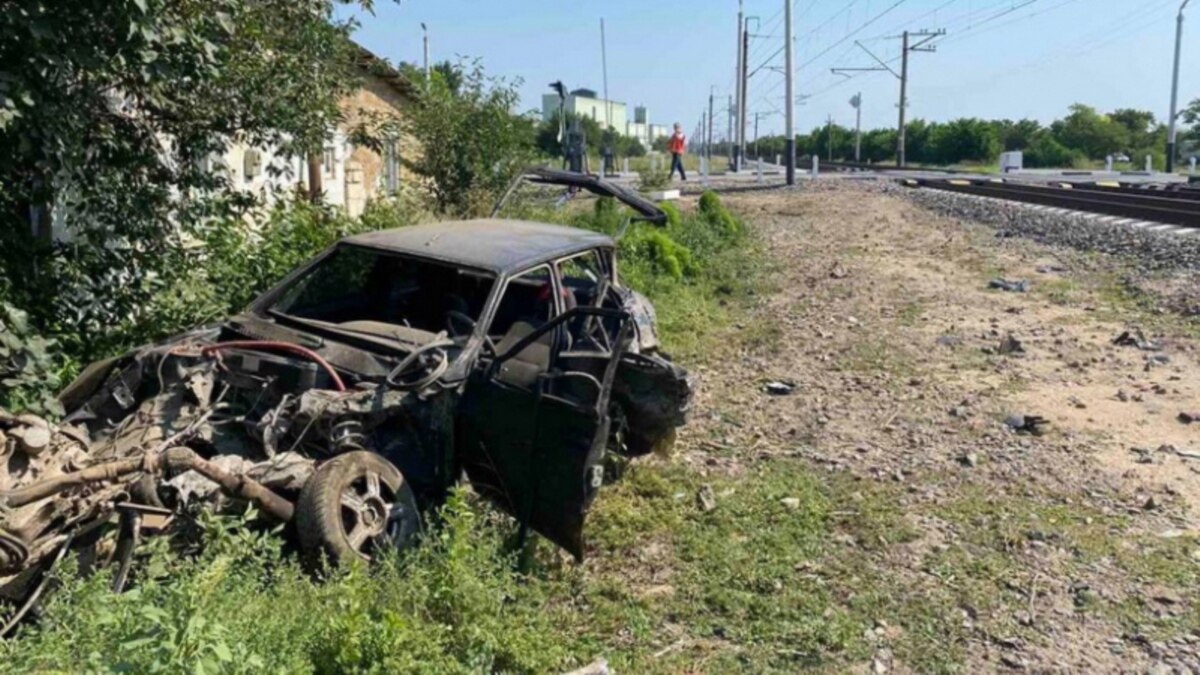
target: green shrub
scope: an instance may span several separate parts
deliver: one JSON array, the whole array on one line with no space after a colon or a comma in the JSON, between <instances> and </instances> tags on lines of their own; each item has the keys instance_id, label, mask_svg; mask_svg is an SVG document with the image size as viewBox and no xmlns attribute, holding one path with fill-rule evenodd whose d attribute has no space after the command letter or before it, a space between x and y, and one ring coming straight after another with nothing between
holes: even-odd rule
<instances>
[{"instance_id":1,"label":"green shrub","mask_svg":"<svg viewBox=\"0 0 1200 675\"><path fill-rule=\"evenodd\" d=\"M620 254L627 265L648 267L655 272L664 273L673 279L678 280L697 271L697 267L688 248L678 243L665 232L650 226L640 225L628 232L620 243Z\"/></svg>"},{"instance_id":2,"label":"green shrub","mask_svg":"<svg viewBox=\"0 0 1200 675\"><path fill-rule=\"evenodd\" d=\"M670 182L670 176L668 172L662 169L654 169L648 166L639 170L638 188L642 191L648 191L661 190L668 186Z\"/></svg>"},{"instance_id":3,"label":"green shrub","mask_svg":"<svg viewBox=\"0 0 1200 675\"><path fill-rule=\"evenodd\" d=\"M682 223L682 214L677 205L671 202L663 201L657 205L666 213L667 219L667 227L672 228L678 228Z\"/></svg>"},{"instance_id":4,"label":"green shrub","mask_svg":"<svg viewBox=\"0 0 1200 675\"><path fill-rule=\"evenodd\" d=\"M6 303L0 303L0 407L11 412L30 412L35 414L54 416L60 415L64 412L54 395L62 384L63 364L57 357L55 343L38 335L31 330L26 313Z\"/></svg>"},{"instance_id":5,"label":"green shrub","mask_svg":"<svg viewBox=\"0 0 1200 675\"><path fill-rule=\"evenodd\" d=\"M710 190L703 193L699 201L699 210L702 217L710 223L722 229L727 236L734 237L742 234L742 228L739 222L721 202L717 194Z\"/></svg>"}]
</instances>

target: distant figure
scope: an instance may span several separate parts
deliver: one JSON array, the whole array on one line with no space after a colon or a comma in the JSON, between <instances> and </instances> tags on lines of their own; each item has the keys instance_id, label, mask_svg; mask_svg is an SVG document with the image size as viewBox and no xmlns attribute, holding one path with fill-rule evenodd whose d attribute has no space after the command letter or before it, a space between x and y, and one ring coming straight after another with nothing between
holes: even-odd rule
<instances>
[{"instance_id":1,"label":"distant figure","mask_svg":"<svg viewBox=\"0 0 1200 675\"><path fill-rule=\"evenodd\" d=\"M687 181L682 159L683 155L686 150L686 136L683 134L681 124L675 122L674 127L674 132L669 141L667 147L672 156L672 160L669 178L673 178L675 170L678 169L682 180Z\"/></svg>"}]
</instances>

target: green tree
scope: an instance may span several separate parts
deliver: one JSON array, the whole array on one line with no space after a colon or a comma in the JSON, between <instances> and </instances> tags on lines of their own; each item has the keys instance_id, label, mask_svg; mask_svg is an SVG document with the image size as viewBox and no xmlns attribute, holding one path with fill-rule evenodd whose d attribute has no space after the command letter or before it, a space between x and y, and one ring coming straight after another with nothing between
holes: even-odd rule
<instances>
[{"instance_id":1,"label":"green tree","mask_svg":"<svg viewBox=\"0 0 1200 675\"><path fill-rule=\"evenodd\" d=\"M479 215L487 212L498 195L533 158L536 126L532 120L513 113L519 99L515 84L486 76L478 62L468 65L456 65L457 72L462 78L457 94L440 72L436 72L421 90L418 102L405 114L404 127L418 141L419 151L403 160L405 165L414 172L426 178L436 206L442 212L454 215Z\"/></svg>"},{"instance_id":2,"label":"green tree","mask_svg":"<svg viewBox=\"0 0 1200 675\"><path fill-rule=\"evenodd\" d=\"M209 170L206 160L235 141L272 146L300 156L320 143L339 118L338 100L356 84L351 66L361 53L348 39L351 24L333 19L335 0L80 0L73 2L7 0L0 21L0 171L0 275L13 301L29 311L38 328L71 335L63 343L85 357L103 349L95 340L114 326L134 320L150 295L175 271L163 266L184 229L201 219L246 208L248 198L231 190L220 173ZM47 218L30 218L51 208L75 236L71 247L52 247Z\"/></svg>"},{"instance_id":3,"label":"green tree","mask_svg":"<svg viewBox=\"0 0 1200 675\"><path fill-rule=\"evenodd\" d=\"M1002 146L993 126L985 121L974 118L963 118L933 127L929 135L927 153L934 163L946 165L965 161L990 162L998 156Z\"/></svg>"},{"instance_id":4,"label":"green tree","mask_svg":"<svg viewBox=\"0 0 1200 675\"><path fill-rule=\"evenodd\" d=\"M1129 149L1130 139L1129 130L1109 116L1098 113L1094 108L1081 104L1075 104L1070 107L1070 113L1064 118L1053 123L1051 129L1056 141L1068 149L1075 150L1092 159L1102 159L1108 155Z\"/></svg>"},{"instance_id":5,"label":"green tree","mask_svg":"<svg viewBox=\"0 0 1200 675\"><path fill-rule=\"evenodd\" d=\"M1067 148L1056 140L1055 136L1046 129L1037 134L1024 149L1023 160L1024 165L1031 168L1069 168L1085 157L1081 152Z\"/></svg>"}]
</instances>

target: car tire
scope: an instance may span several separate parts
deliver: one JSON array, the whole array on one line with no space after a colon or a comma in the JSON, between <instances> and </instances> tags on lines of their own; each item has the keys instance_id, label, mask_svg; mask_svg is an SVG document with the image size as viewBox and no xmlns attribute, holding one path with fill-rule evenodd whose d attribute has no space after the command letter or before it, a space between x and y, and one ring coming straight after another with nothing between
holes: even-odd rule
<instances>
[{"instance_id":1,"label":"car tire","mask_svg":"<svg viewBox=\"0 0 1200 675\"><path fill-rule=\"evenodd\" d=\"M398 469L380 455L367 451L351 451L322 463L305 484L296 505L295 521L299 543L307 566L313 571L320 571L326 565L344 565L356 560L370 562L389 548L403 550L412 544L420 528L420 516L413 491Z\"/></svg>"}]
</instances>

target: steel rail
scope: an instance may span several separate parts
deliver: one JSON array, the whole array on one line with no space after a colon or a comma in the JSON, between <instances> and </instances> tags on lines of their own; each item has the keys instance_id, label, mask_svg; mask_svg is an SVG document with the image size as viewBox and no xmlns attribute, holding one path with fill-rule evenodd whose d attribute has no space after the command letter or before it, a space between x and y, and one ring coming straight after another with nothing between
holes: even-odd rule
<instances>
[{"instance_id":1,"label":"steel rail","mask_svg":"<svg viewBox=\"0 0 1200 675\"><path fill-rule=\"evenodd\" d=\"M906 183L934 189L1087 212L1196 228L1200 228L1200 201L1164 197L1157 193L1147 194L1113 193L1086 189L1004 183L979 183L955 180L919 180Z\"/></svg>"}]
</instances>

